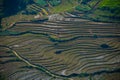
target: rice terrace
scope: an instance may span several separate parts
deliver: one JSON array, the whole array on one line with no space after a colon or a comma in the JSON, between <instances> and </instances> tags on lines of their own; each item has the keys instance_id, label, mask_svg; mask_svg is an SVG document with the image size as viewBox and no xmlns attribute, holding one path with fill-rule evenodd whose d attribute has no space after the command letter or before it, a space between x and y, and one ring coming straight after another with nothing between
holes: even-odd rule
<instances>
[{"instance_id":1,"label":"rice terrace","mask_svg":"<svg viewBox=\"0 0 120 80\"><path fill-rule=\"evenodd\" d=\"M1 23L0 28L0 80L120 80L120 0L0 0L0 19Z\"/></svg>"}]
</instances>

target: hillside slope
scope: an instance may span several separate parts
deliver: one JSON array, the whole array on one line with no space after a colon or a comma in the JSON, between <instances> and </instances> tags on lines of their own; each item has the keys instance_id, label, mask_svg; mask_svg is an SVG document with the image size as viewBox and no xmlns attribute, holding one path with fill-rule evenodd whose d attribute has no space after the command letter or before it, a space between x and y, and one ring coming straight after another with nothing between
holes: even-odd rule
<instances>
[{"instance_id":1,"label":"hillside slope","mask_svg":"<svg viewBox=\"0 0 120 80\"><path fill-rule=\"evenodd\" d=\"M38 16L36 17L41 18L53 14L59 13L63 13L68 12L75 15L79 17L84 17L82 18L90 19L95 21L112 22L119 22L120 20L120 4L119 0L21 0L16 0L12 1L15 3L9 4L11 0L3 0L4 6L4 10L5 11L1 12L1 17L5 17L2 20L2 25L5 29L6 28L12 24L14 24L16 22L26 20L33 20L35 19L34 16ZM11 19L13 20L11 23Z\"/></svg>"},{"instance_id":2,"label":"hillside slope","mask_svg":"<svg viewBox=\"0 0 120 80\"><path fill-rule=\"evenodd\" d=\"M88 17L94 20L99 21L112 22L119 22L120 20L120 1L118 0L101 0L94 10L89 14L88 14L87 18Z\"/></svg>"}]
</instances>

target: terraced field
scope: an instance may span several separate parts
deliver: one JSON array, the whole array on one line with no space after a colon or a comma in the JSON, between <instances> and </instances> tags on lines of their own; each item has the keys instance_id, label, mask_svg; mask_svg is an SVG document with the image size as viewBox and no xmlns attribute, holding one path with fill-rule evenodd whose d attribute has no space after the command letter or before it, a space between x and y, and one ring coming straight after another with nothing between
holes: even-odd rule
<instances>
[{"instance_id":1,"label":"terraced field","mask_svg":"<svg viewBox=\"0 0 120 80\"><path fill-rule=\"evenodd\" d=\"M0 39L0 68L0 72L5 73L2 75L6 75L7 80L88 80L89 76L91 76L96 80L102 80L101 77L96 77L96 75L102 76L102 74L109 74L114 73L119 74L120 70L120 27L118 23L105 23L95 22L78 18L65 18L65 20L63 21L47 21L25 22L17 22L13 27L9 28L6 30L7 34L1 34ZM119 76L118 78L114 78L114 80L120 80ZM104 80L113 80L107 78Z\"/></svg>"}]
</instances>

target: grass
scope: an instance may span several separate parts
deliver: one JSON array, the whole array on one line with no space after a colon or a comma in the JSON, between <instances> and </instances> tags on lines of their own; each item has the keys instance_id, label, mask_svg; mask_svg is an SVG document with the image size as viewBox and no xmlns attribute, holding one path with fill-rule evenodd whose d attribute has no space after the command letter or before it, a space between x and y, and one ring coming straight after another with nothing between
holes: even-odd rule
<instances>
[{"instance_id":1,"label":"grass","mask_svg":"<svg viewBox=\"0 0 120 80\"><path fill-rule=\"evenodd\" d=\"M119 7L120 9L120 1L118 0L104 0L100 3L99 7L104 7L105 6L110 8L114 8Z\"/></svg>"},{"instance_id":2,"label":"grass","mask_svg":"<svg viewBox=\"0 0 120 80\"><path fill-rule=\"evenodd\" d=\"M51 11L53 13L59 13L63 12L75 10L73 9L78 5L76 0L73 1L69 0L62 0L62 3L59 5L52 8Z\"/></svg>"},{"instance_id":3,"label":"grass","mask_svg":"<svg viewBox=\"0 0 120 80\"><path fill-rule=\"evenodd\" d=\"M19 21L29 21L34 19L34 15L28 15L16 14L18 15L14 15L9 17L2 18L1 25L3 30L4 30L10 27L14 24Z\"/></svg>"},{"instance_id":4,"label":"grass","mask_svg":"<svg viewBox=\"0 0 120 80\"><path fill-rule=\"evenodd\" d=\"M92 1L88 2L88 4L92 9L94 6L99 0L90 0Z\"/></svg>"},{"instance_id":5,"label":"grass","mask_svg":"<svg viewBox=\"0 0 120 80\"><path fill-rule=\"evenodd\" d=\"M34 0L35 2L42 6L48 5L48 1L52 6L55 6L59 4L59 1L55 0L45 1L47 0Z\"/></svg>"},{"instance_id":6,"label":"grass","mask_svg":"<svg viewBox=\"0 0 120 80\"><path fill-rule=\"evenodd\" d=\"M56 6L60 4L60 2L56 0L51 0L53 1L49 1L49 2L52 6Z\"/></svg>"},{"instance_id":7,"label":"grass","mask_svg":"<svg viewBox=\"0 0 120 80\"><path fill-rule=\"evenodd\" d=\"M46 1L44 0L36 0L36 4L37 3L43 6L47 5Z\"/></svg>"},{"instance_id":8,"label":"grass","mask_svg":"<svg viewBox=\"0 0 120 80\"><path fill-rule=\"evenodd\" d=\"M91 13L87 15L89 19L90 18L93 20L97 21L110 22L119 22L120 20L120 8L119 4L120 6L120 1L118 0L102 0L97 7L98 8ZM89 4L91 7L91 3L92 5L95 1L91 2Z\"/></svg>"},{"instance_id":9,"label":"grass","mask_svg":"<svg viewBox=\"0 0 120 80\"><path fill-rule=\"evenodd\" d=\"M76 7L76 10L83 11L83 12L91 10L91 8L87 5L80 5Z\"/></svg>"}]
</instances>

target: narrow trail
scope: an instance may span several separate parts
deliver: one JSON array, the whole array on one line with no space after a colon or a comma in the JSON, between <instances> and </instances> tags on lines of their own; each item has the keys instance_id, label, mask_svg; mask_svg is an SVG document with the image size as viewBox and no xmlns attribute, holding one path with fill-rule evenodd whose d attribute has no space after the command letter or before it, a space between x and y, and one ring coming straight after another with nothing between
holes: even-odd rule
<instances>
[{"instance_id":1,"label":"narrow trail","mask_svg":"<svg viewBox=\"0 0 120 80\"><path fill-rule=\"evenodd\" d=\"M19 55L19 53L18 53L14 50L8 46L2 45L0 45L0 47L4 47L10 49L15 56L28 65L28 66L41 70L47 74L54 78L63 78L63 77L56 75L52 73L48 70L44 68L44 67L39 65L39 66L33 64L28 61L26 61L28 60Z\"/></svg>"}]
</instances>

